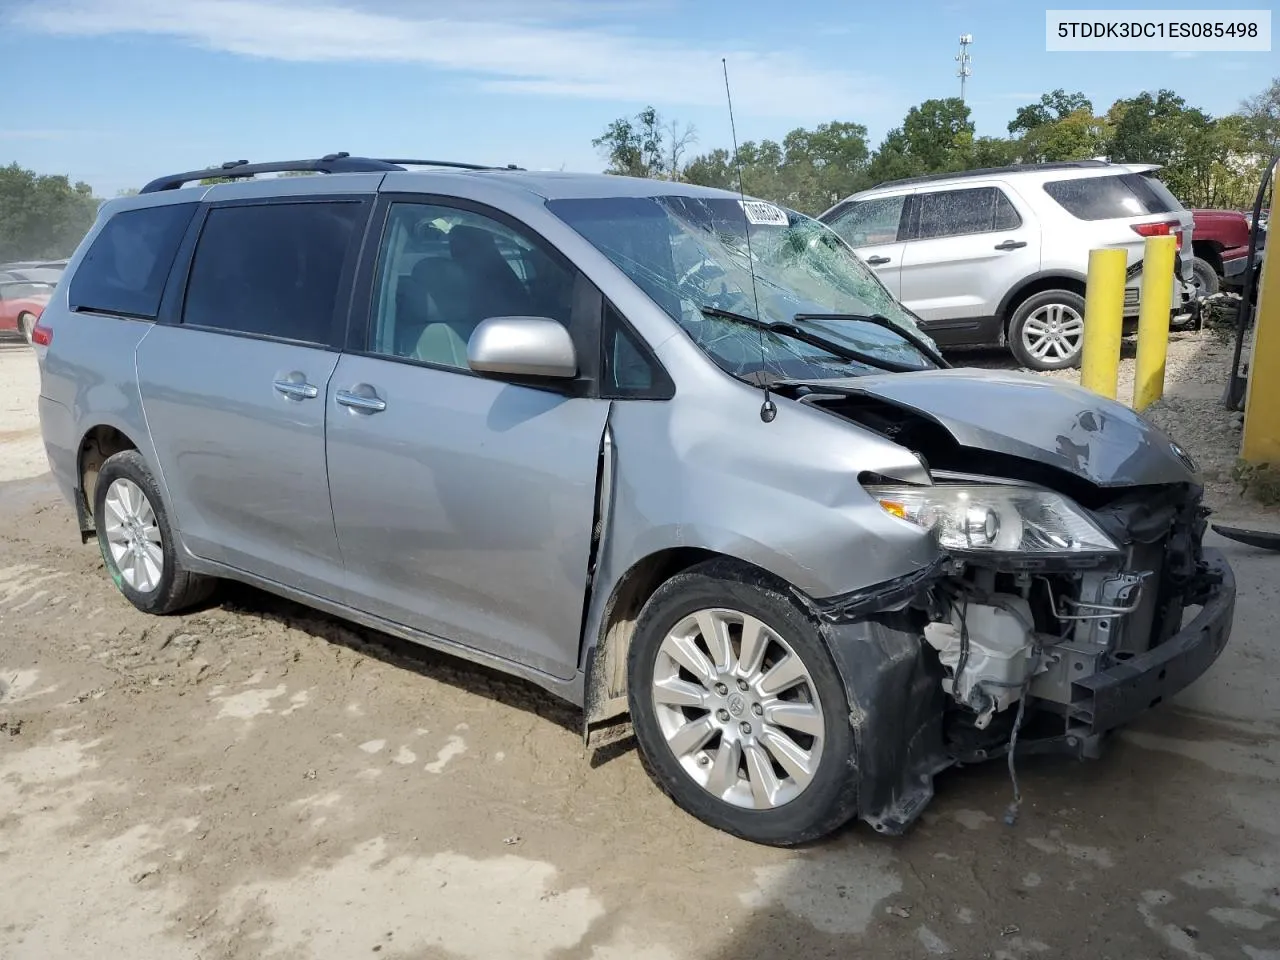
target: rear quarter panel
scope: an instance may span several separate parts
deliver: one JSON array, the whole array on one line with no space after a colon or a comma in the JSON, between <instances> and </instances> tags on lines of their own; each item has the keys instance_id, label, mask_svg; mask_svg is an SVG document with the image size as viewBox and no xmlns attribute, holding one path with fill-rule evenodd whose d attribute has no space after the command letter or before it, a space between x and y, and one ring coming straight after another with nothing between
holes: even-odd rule
<instances>
[{"instance_id":1,"label":"rear quarter panel","mask_svg":"<svg viewBox=\"0 0 1280 960\"><path fill-rule=\"evenodd\" d=\"M79 482L79 451L85 435L96 426L111 426L125 435L147 459L167 500L167 494L150 439L138 389L134 356L136 347L152 328L149 322L88 313L70 313L61 302L47 307L41 323L53 330L53 339L41 362L41 429L50 463L60 487L67 496ZM92 491L85 491L87 499L92 499Z\"/></svg>"}]
</instances>

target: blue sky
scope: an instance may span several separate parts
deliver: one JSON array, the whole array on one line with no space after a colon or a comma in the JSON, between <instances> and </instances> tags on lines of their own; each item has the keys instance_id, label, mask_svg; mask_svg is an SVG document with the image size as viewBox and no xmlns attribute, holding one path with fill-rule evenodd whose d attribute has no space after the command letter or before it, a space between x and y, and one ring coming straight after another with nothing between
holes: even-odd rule
<instances>
[{"instance_id":1,"label":"blue sky","mask_svg":"<svg viewBox=\"0 0 1280 960\"><path fill-rule=\"evenodd\" d=\"M719 58L728 58L740 139L780 138L790 129L834 119L864 122L875 145L915 102L958 93L954 58L960 33L973 33L973 72L966 95L980 134L1001 134L1017 107L1056 87L1085 91L1102 110L1118 97L1167 86L1213 114L1230 112L1280 71L1277 54L1045 53L1045 6L1020 0L739 0L130 0L0 0L0 63L4 63L4 108L0 115L0 161L86 180L104 197L162 174L232 159L293 159L340 150L375 156L403 155L598 171L602 163L590 142L610 120L653 104L663 115L696 125L699 151L730 144ZM1124 7L1194 8L1186 3L1127 1Z\"/></svg>"}]
</instances>

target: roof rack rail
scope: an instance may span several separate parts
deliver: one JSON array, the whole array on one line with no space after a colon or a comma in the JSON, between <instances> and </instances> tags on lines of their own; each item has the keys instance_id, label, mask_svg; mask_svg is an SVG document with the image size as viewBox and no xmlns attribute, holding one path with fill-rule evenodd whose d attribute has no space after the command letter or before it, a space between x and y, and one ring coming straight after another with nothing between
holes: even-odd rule
<instances>
[{"instance_id":1,"label":"roof rack rail","mask_svg":"<svg viewBox=\"0 0 1280 960\"><path fill-rule=\"evenodd\" d=\"M1110 161L1094 159L1038 163L1015 164L998 167L980 168L953 172L924 175L888 181L875 185L874 189L953 179L988 176L1010 173L1045 170L1091 168L1111 166Z\"/></svg>"},{"instance_id":2,"label":"roof rack rail","mask_svg":"<svg viewBox=\"0 0 1280 960\"><path fill-rule=\"evenodd\" d=\"M385 159L380 162L403 166L431 166L471 170L496 170L500 169L517 171L525 169L513 164L508 164L502 167L453 161L428 160L416 159Z\"/></svg>"},{"instance_id":3,"label":"roof rack rail","mask_svg":"<svg viewBox=\"0 0 1280 960\"><path fill-rule=\"evenodd\" d=\"M139 191L143 194L178 189L190 183L211 178L247 178L266 173L319 173L384 172L403 171L406 166L432 166L474 170L499 169L521 169L513 165L502 168L450 161L416 160L390 160L351 156L347 151L325 155L317 159L252 163L244 160L230 161L215 167L169 175L152 180Z\"/></svg>"}]
</instances>

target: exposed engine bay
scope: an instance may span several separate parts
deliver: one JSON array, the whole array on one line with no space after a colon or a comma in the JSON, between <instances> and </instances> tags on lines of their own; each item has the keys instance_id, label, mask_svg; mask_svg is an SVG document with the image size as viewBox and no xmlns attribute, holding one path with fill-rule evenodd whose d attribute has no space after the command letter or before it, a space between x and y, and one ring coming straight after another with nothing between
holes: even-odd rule
<instances>
[{"instance_id":1,"label":"exposed engine bay","mask_svg":"<svg viewBox=\"0 0 1280 960\"><path fill-rule=\"evenodd\" d=\"M932 529L946 555L937 568L873 596L866 593L824 605L819 612L832 625L871 618L914 630L920 652L916 672L940 688L941 698L928 707L894 702L888 693L874 707L895 717L879 731L906 730L911 743L897 746L894 786L867 784L882 809L861 814L881 832L900 833L932 795L931 775L946 765L1006 756L1013 777L1015 802L1005 819L1015 816L1019 793L1012 758L1028 752L1057 752L1094 757L1107 733L1186 686L1212 663L1229 637L1235 583L1223 558L1201 546L1208 516L1188 458L1173 444L1172 454L1187 463L1182 483L1100 483L1087 462L1069 470L1072 456L1088 458L1088 436L1072 451L1073 438L1058 435L1056 449L1038 459L962 445L938 417L853 389L843 392L826 382L799 398L860 424L914 451L934 481L930 487L895 484L891 478L863 477L863 483L889 512ZM829 642L841 644L834 628Z\"/></svg>"}]
</instances>

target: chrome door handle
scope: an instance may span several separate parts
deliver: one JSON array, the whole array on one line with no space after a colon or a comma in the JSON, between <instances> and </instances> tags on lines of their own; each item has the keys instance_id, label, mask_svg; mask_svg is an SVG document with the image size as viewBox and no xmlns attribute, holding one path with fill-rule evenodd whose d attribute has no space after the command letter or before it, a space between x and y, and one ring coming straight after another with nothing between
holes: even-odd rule
<instances>
[{"instance_id":1,"label":"chrome door handle","mask_svg":"<svg viewBox=\"0 0 1280 960\"><path fill-rule=\"evenodd\" d=\"M1027 242L1021 241L1007 240L999 244L995 245L994 249L999 250L1012 250L1021 248L1027 246Z\"/></svg>"},{"instance_id":2,"label":"chrome door handle","mask_svg":"<svg viewBox=\"0 0 1280 960\"><path fill-rule=\"evenodd\" d=\"M291 399L297 400L317 398L319 392L317 387L309 383L287 380L274 380L273 385L276 391Z\"/></svg>"},{"instance_id":3,"label":"chrome door handle","mask_svg":"<svg viewBox=\"0 0 1280 960\"><path fill-rule=\"evenodd\" d=\"M884 256L874 256L867 259L866 263L874 266L889 263L891 258Z\"/></svg>"},{"instance_id":4,"label":"chrome door handle","mask_svg":"<svg viewBox=\"0 0 1280 960\"><path fill-rule=\"evenodd\" d=\"M335 395L335 399L338 404L351 408L372 413L385 411L387 402L376 396L366 396L343 390L338 390Z\"/></svg>"}]
</instances>

